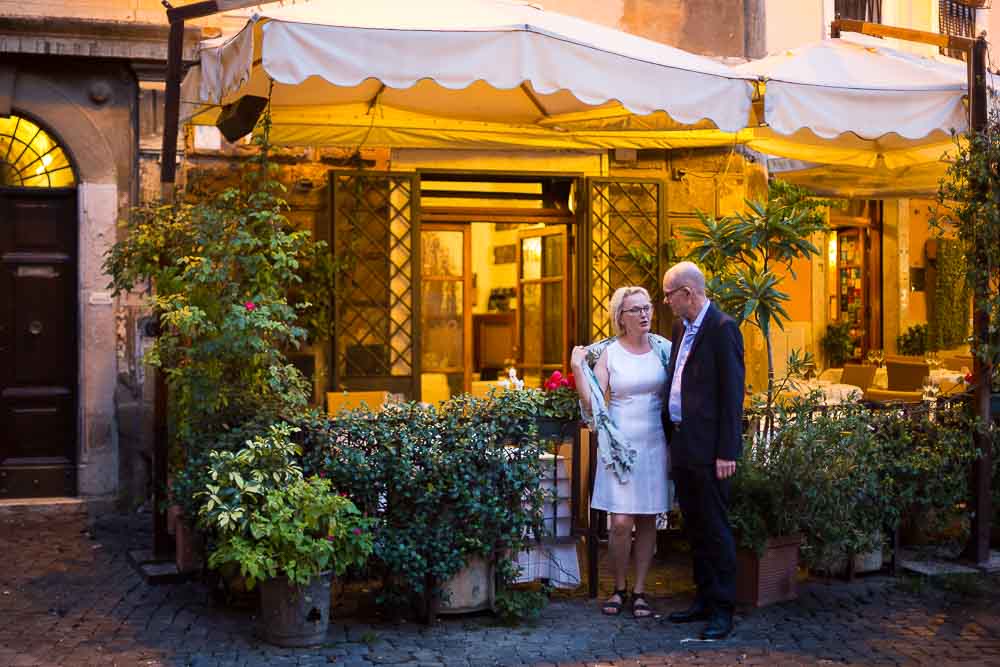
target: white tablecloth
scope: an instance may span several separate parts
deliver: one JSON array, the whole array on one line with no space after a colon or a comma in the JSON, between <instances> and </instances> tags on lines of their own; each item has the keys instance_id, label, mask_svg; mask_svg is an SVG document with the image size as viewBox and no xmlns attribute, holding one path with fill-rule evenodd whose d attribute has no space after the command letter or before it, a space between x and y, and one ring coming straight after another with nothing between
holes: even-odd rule
<instances>
[{"instance_id":1,"label":"white tablecloth","mask_svg":"<svg viewBox=\"0 0 1000 667\"><path fill-rule=\"evenodd\" d=\"M853 385L831 382L824 380L792 381L791 391L804 397L815 391L820 391L823 396L823 405L836 405L853 400L860 400L862 395L861 389Z\"/></svg>"},{"instance_id":2,"label":"white tablecloth","mask_svg":"<svg viewBox=\"0 0 1000 667\"><path fill-rule=\"evenodd\" d=\"M541 579L548 579L550 584L562 588L574 588L580 585L581 579L576 541L563 544L542 544L517 554L515 561L521 572L515 583L523 583ZM571 504L571 485L564 457L547 454L541 456L543 463L542 488L549 494L556 490L556 499L550 496L543 509L543 517L546 533L558 537L570 537L572 527Z\"/></svg>"},{"instance_id":3,"label":"white tablecloth","mask_svg":"<svg viewBox=\"0 0 1000 667\"><path fill-rule=\"evenodd\" d=\"M932 381L935 385L948 384L964 383L964 376L961 372L943 368L939 368L930 371L930 376Z\"/></svg>"}]
</instances>

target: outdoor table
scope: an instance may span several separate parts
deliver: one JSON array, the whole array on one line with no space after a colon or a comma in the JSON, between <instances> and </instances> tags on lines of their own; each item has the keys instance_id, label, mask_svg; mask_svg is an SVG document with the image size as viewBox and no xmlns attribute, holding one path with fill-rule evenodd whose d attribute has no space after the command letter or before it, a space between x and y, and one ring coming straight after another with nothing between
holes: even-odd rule
<instances>
[{"instance_id":1,"label":"outdoor table","mask_svg":"<svg viewBox=\"0 0 1000 667\"><path fill-rule=\"evenodd\" d=\"M828 406L837 405L848 401L861 399L862 393L861 389L853 385L832 382L825 380L800 380L791 382L791 388L789 392L802 396L806 396L815 391L820 391L823 396L823 404Z\"/></svg>"},{"instance_id":2,"label":"outdoor table","mask_svg":"<svg viewBox=\"0 0 1000 667\"><path fill-rule=\"evenodd\" d=\"M959 371L955 371L950 369L940 368L930 371L930 377L933 384L937 385L948 384L957 384L964 383L964 374Z\"/></svg>"},{"instance_id":3,"label":"outdoor table","mask_svg":"<svg viewBox=\"0 0 1000 667\"><path fill-rule=\"evenodd\" d=\"M551 454L542 454L543 470L541 485L548 498L544 504L543 519L546 535L533 547L517 554L515 561L521 571L515 583L522 583L540 579L548 580L553 586L563 588L576 588L581 582L576 542L572 529L573 517L571 509L571 481L567 471L564 457Z\"/></svg>"}]
</instances>

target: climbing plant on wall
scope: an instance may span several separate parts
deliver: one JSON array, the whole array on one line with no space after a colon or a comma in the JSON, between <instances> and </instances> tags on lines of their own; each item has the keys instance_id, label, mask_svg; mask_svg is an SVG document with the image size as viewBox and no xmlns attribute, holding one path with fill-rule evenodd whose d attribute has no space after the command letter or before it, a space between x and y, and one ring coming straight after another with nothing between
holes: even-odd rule
<instances>
[{"instance_id":1,"label":"climbing plant on wall","mask_svg":"<svg viewBox=\"0 0 1000 667\"><path fill-rule=\"evenodd\" d=\"M966 258L961 243L952 239L942 238L937 240L937 268L934 289L932 318L929 338L930 349L946 349L959 346L966 343L969 335L969 325L971 290L966 279L968 270Z\"/></svg>"}]
</instances>

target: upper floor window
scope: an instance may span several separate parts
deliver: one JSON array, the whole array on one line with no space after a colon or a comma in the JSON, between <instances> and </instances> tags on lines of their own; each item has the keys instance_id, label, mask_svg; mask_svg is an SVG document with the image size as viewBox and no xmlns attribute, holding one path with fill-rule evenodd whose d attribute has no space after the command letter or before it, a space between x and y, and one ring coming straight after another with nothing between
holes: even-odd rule
<instances>
[{"instance_id":1,"label":"upper floor window","mask_svg":"<svg viewBox=\"0 0 1000 667\"><path fill-rule=\"evenodd\" d=\"M975 37L976 21L976 10L966 4L953 0L939 0L939 29L940 33L954 36ZM965 55L964 51L958 51L942 48L940 52L954 58L964 59Z\"/></svg>"},{"instance_id":2,"label":"upper floor window","mask_svg":"<svg viewBox=\"0 0 1000 667\"><path fill-rule=\"evenodd\" d=\"M72 167L65 152L55 139L32 121L15 115L0 118L0 186L15 187L68 187L75 185L75 178Z\"/></svg>"},{"instance_id":3,"label":"upper floor window","mask_svg":"<svg viewBox=\"0 0 1000 667\"><path fill-rule=\"evenodd\" d=\"M837 17L844 19L851 19L864 21L874 23L881 23L882 15L882 4L881 0L835 0L835 13Z\"/></svg>"}]
</instances>

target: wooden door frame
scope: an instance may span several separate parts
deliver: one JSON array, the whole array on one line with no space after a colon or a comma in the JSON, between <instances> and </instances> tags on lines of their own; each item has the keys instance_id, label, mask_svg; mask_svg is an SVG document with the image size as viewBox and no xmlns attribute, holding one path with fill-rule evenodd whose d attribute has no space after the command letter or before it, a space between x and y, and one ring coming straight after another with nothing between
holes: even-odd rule
<instances>
[{"instance_id":1,"label":"wooden door frame","mask_svg":"<svg viewBox=\"0 0 1000 667\"><path fill-rule=\"evenodd\" d=\"M471 388L471 380L473 357L472 350L473 346L472 335L472 292L471 223L422 223L418 240L422 251L423 231L460 231L463 235L462 281L463 289L463 389L467 393ZM424 279L422 263L414 274L420 278L418 288L422 295ZM418 319L422 320L423 314L422 309L418 314ZM424 346L420 344L419 349L422 356ZM432 279L431 281L447 282L444 280ZM447 372L433 370L429 372ZM421 310L423 305L421 297Z\"/></svg>"}]
</instances>

